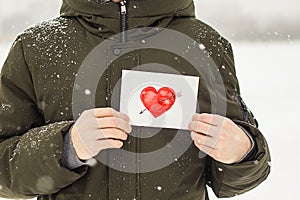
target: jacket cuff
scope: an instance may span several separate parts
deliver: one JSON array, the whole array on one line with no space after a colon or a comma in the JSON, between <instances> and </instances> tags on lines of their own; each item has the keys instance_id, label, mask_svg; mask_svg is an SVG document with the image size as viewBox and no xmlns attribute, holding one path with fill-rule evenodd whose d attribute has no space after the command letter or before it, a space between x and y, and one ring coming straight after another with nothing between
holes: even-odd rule
<instances>
[{"instance_id":1,"label":"jacket cuff","mask_svg":"<svg viewBox=\"0 0 300 200\"><path fill-rule=\"evenodd\" d=\"M88 160L84 161L80 160L77 155L73 146L73 144L71 138L71 134L70 129L66 135L64 137L64 149L61 161L62 166L63 166L71 170L78 168L85 165L86 166L94 167L97 163L96 159L92 158Z\"/></svg>"},{"instance_id":2,"label":"jacket cuff","mask_svg":"<svg viewBox=\"0 0 300 200\"><path fill-rule=\"evenodd\" d=\"M241 163L253 160L255 155L256 155L257 151L257 146L253 137L246 129L239 125L238 125L244 132L247 135L251 142L251 147L249 151L243 156L241 160L236 163Z\"/></svg>"},{"instance_id":3,"label":"jacket cuff","mask_svg":"<svg viewBox=\"0 0 300 200\"><path fill-rule=\"evenodd\" d=\"M64 137L64 149L61 161L62 166L63 166L69 169L75 169L84 165L86 164L80 160L77 155L73 146L71 139L71 134L70 129L67 134Z\"/></svg>"}]
</instances>

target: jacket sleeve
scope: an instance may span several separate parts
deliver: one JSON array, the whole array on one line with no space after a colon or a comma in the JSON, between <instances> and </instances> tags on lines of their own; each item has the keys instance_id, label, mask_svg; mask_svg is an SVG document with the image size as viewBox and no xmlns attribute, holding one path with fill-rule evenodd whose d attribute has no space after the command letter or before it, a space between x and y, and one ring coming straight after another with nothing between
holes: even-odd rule
<instances>
[{"instance_id":1,"label":"jacket sleeve","mask_svg":"<svg viewBox=\"0 0 300 200\"><path fill-rule=\"evenodd\" d=\"M45 125L44 119L38 108L35 96L35 92L30 73L25 60L23 52L22 41L19 37L13 45L6 61L2 69L0 77L0 187L0 197L13 198L25 198L34 197L40 195L55 193L81 177L87 171L86 166L79 170L73 171L69 170L61 165L61 159L63 152L63 137L73 123L73 121L60 121Z\"/></svg>"},{"instance_id":2,"label":"jacket sleeve","mask_svg":"<svg viewBox=\"0 0 300 200\"><path fill-rule=\"evenodd\" d=\"M255 142L255 153L249 159L239 163L229 165L218 162L209 157L207 160L206 175L207 183L213 190L217 197L232 197L247 192L258 185L267 178L270 171L270 155L267 143L264 137L258 128L258 124L252 113L241 98L240 91L235 69L233 55L231 45L227 42L219 72L219 76L216 80L217 87L225 86L226 97L219 97L226 100L227 109L227 117L231 119L249 133Z\"/></svg>"}]
</instances>

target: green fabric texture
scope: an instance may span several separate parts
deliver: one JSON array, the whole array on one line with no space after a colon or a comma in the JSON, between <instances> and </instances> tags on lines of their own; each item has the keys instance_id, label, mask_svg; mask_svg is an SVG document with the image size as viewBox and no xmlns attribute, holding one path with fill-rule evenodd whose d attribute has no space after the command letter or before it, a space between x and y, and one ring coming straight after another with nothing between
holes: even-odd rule
<instances>
[{"instance_id":1,"label":"green fabric texture","mask_svg":"<svg viewBox=\"0 0 300 200\"><path fill-rule=\"evenodd\" d=\"M167 0L163 1L157 0L129 0L128 3L128 14L130 18L144 18L144 21L147 17L160 16L160 17L167 16L174 16L178 13L183 12L188 16L194 16L194 10L186 10L192 3L193 5L193 0ZM100 16L106 18L112 18L119 19L118 12L119 14L119 5L116 3L98 3L90 1L82 0L63 0L63 4L61 10L61 14L73 15L79 13L84 14L88 16Z\"/></svg>"},{"instance_id":2,"label":"green fabric texture","mask_svg":"<svg viewBox=\"0 0 300 200\"><path fill-rule=\"evenodd\" d=\"M167 0L163 1L157 0L145 0L141 1L137 0L128 1L127 9L128 7L129 29L144 27L151 27L153 26L163 28L167 26L175 16L188 17L193 17L195 16L193 0L185 0L187 1L179 0ZM92 33L102 36L106 38L112 35L120 32L119 5L115 3L104 3L88 2L84 0L64 0L61 9L61 16L76 17L83 26ZM158 3L161 6L157 6Z\"/></svg>"},{"instance_id":3,"label":"green fabric texture","mask_svg":"<svg viewBox=\"0 0 300 200\"><path fill-rule=\"evenodd\" d=\"M187 35L197 43L201 43L219 71L219 79L214 78L215 87L225 86L225 96L221 96L227 106L226 116L245 129L252 135L257 147L257 153L244 162L228 165L216 161L208 156L200 158L198 148L192 144L189 131L180 132L182 140L190 140L191 144L186 151L171 164L155 171L144 173L129 173L117 170L100 162L94 167L82 166L72 171L61 164L64 142L64 137L78 116L73 113L74 102L72 98L73 90L84 91L84 86L75 84L79 69L89 53L107 38L119 32L119 6L113 3L103 4L80 0L64 0L60 17L42 23L28 29L20 34L12 46L1 72L0 85L0 197L13 198L27 198L36 197L40 200L114 200L118 199L129 200L136 199L151 200L155 199L164 200L208 200L206 186L210 186L218 197L230 197L249 191L266 179L270 171L270 154L267 143L259 129L253 114L241 104L239 84L236 75L233 53L230 43L211 27L195 18L193 0L133 0L128 2L129 28L146 27L164 27ZM104 75L100 77L95 96L95 106L85 98L79 99L86 109L111 106L118 110L119 98L112 95L115 87L117 92L123 69L132 70L140 70L140 66L151 63L158 63L172 68L181 74L199 77L198 106L201 112L210 113L212 101L209 93L217 93L205 84L205 79L184 56L177 56L170 52L153 49L134 50L132 44L136 42L142 46L142 41L131 41L127 43L117 43L112 47L105 48L106 59L97 61L96 65L106 69ZM124 143L123 150L137 153L152 152L169 145L179 130L141 127L133 127L133 132ZM117 154L112 150L103 150L102 154L112 160L121 162L128 157ZM111 59L115 57L113 48L117 48L128 53L119 57L111 64ZM154 132L158 132L150 138L138 138L133 135L148 134ZM142 164L138 157L132 161L138 168ZM210 70L210 65L203 62L203 66ZM162 70L149 68L149 72ZM161 155L167 159L169 155Z\"/></svg>"}]
</instances>

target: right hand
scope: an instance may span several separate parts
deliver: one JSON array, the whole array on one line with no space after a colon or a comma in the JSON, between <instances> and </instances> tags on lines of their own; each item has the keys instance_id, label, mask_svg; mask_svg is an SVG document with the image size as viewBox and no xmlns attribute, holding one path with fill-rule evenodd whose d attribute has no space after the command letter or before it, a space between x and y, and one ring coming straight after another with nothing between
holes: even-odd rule
<instances>
[{"instance_id":1,"label":"right hand","mask_svg":"<svg viewBox=\"0 0 300 200\"><path fill-rule=\"evenodd\" d=\"M133 130L129 124L130 120L128 116L122 113L118 112L111 108L94 108L96 109L85 110L78 119L73 126L71 130L71 139L76 153L80 160L87 160L94 157L96 155L102 150L112 148L121 148L123 145L123 141L127 140L128 134Z\"/></svg>"}]
</instances>

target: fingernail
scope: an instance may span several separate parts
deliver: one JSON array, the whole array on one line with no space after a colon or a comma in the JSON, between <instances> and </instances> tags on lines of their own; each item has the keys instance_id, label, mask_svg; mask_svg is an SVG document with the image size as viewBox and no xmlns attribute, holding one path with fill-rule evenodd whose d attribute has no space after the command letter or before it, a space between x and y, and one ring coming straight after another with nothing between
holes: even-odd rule
<instances>
[{"instance_id":1,"label":"fingernail","mask_svg":"<svg viewBox=\"0 0 300 200\"><path fill-rule=\"evenodd\" d=\"M128 121L130 121L130 117L126 114L124 114Z\"/></svg>"},{"instance_id":2,"label":"fingernail","mask_svg":"<svg viewBox=\"0 0 300 200\"><path fill-rule=\"evenodd\" d=\"M128 126L130 127L129 132L130 134L132 131L132 126Z\"/></svg>"}]
</instances>

